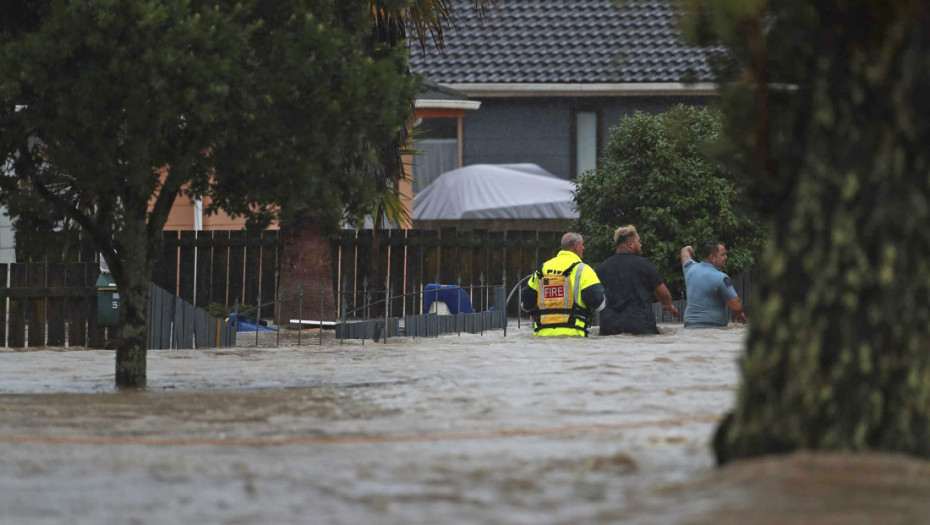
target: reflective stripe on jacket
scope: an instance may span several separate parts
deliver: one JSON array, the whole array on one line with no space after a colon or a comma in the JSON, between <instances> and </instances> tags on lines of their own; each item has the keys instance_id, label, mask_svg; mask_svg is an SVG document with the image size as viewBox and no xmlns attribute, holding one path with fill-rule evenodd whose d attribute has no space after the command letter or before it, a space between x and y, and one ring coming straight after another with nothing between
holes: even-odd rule
<instances>
[{"instance_id":1,"label":"reflective stripe on jacket","mask_svg":"<svg viewBox=\"0 0 930 525\"><path fill-rule=\"evenodd\" d=\"M565 326L547 327L538 323L540 316L535 315L534 324L536 335L545 336L587 336L586 328L589 324L588 320L594 314L589 309L582 296L582 290L594 285L600 286L600 282L595 271L590 267L582 262L578 255L570 251L562 250L552 259L543 264L540 271L543 275L551 275L560 274L573 265L575 266L567 277L573 297L571 298L576 310L573 320L574 327ZM538 272L532 276L528 283L529 288L536 292L538 301L540 286ZM545 314L545 311L537 311L535 314Z\"/></svg>"}]
</instances>

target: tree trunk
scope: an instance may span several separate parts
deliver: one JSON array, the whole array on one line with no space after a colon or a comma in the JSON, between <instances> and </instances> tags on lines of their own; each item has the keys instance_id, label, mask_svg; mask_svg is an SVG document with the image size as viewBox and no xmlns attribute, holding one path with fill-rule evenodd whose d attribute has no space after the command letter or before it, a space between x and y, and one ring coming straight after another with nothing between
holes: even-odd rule
<instances>
[{"instance_id":1,"label":"tree trunk","mask_svg":"<svg viewBox=\"0 0 930 525\"><path fill-rule=\"evenodd\" d=\"M780 119L793 110L797 128L779 161L778 171L762 175L771 190L758 202L772 228L768 250L757 269L757 291L745 355L740 364L743 379L735 409L719 428L713 444L719 461L802 449L879 450L930 457L930 226L930 197L928 105L925 93L930 84L924 62L930 47L920 32L924 21L900 22L909 26L873 32L893 35L883 46L863 49L841 40L834 49L817 49L815 78L796 92L799 103L783 107Z\"/></svg>"},{"instance_id":2,"label":"tree trunk","mask_svg":"<svg viewBox=\"0 0 930 525\"><path fill-rule=\"evenodd\" d=\"M121 260L118 264L111 264L120 295L120 324L117 328L116 383L117 387L140 388L146 386L147 330L150 285L153 266L154 249L150 249L145 234L145 223L127 221L124 229L118 236Z\"/></svg>"},{"instance_id":3,"label":"tree trunk","mask_svg":"<svg viewBox=\"0 0 930 525\"><path fill-rule=\"evenodd\" d=\"M286 323L291 319L334 321L336 317L336 306L334 300L332 270L333 255L330 241L324 236L319 223L306 213L290 223L281 225L282 255L279 284L283 299L280 316L282 323ZM321 311L321 291L324 281L326 289ZM301 302L299 289L303 285L303 297Z\"/></svg>"}]
</instances>

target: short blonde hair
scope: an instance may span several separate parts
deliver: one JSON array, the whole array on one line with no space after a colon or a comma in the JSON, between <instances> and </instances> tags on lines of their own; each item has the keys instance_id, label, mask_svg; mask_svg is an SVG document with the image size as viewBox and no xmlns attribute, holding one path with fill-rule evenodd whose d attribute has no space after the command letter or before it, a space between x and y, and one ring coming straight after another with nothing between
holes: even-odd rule
<instances>
[{"instance_id":1,"label":"short blonde hair","mask_svg":"<svg viewBox=\"0 0 930 525\"><path fill-rule=\"evenodd\" d=\"M619 246L626 242L628 240L638 235L636 229L633 225L628 225L624 226L621 226L615 230L613 237L616 245Z\"/></svg>"}]
</instances>

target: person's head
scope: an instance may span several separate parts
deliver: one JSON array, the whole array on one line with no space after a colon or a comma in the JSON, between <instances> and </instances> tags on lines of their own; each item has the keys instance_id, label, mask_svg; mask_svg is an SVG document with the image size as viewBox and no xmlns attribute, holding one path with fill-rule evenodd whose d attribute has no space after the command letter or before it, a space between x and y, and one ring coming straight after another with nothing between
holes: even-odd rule
<instances>
[{"instance_id":1,"label":"person's head","mask_svg":"<svg viewBox=\"0 0 930 525\"><path fill-rule=\"evenodd\" d=\"M582 256L584 245L583 237L579 234L574 232L568 232L563 235L561 239L561 250L570 251L576 254L580 257Z\"/></svg>"},{"instance_id":2,"label":"person's head","mask_svg":"<svg viewBox=\"0 0 930 525\"><path fill-rule=\"evenodd\" d=\"M632 253L640 256L642 252L642 246L640 238L634 226L628 225L619 227L614 234L614 240L616 244L616 249L618 253Z\"/></svg>"},{"instance_id":3,"label":"person's head","mask_svg":"<svg viewBox=\"0 0 930 525\"><path fill-rule=\"evenodd\" d=\"M708 240L701 243L698 250L698 258L703 262L709 263L722 270L725 266L728 257L725 245L719 241L713 240Z\"/></svg>"}]
</instances>

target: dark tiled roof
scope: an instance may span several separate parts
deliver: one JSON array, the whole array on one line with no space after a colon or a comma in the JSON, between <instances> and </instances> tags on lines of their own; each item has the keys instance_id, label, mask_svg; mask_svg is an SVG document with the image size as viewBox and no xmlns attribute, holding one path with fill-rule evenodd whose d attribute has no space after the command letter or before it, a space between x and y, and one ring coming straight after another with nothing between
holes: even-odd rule
<instances>
[{"instance_id":1,"label":"dark tiled roof","mask_svg":"<svg viewBox=\"0 0 930 525\"><path fill-rule=\"evenodd\" d=\"M667 1L631 0L621 7L616 7L612 0L496 0L500 11L482 25L478 20L471 0L458 2L459 22L445 34L445 46L442 55L428 42L425 57L419 45L414 44L411 50L411 70L440 83L623 83L710 81L711 76L702 51L680 43L673 9Z\"/></svg>"}]
</instances>

